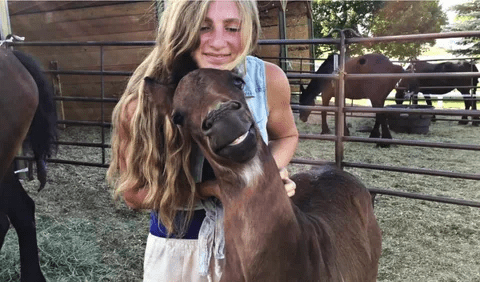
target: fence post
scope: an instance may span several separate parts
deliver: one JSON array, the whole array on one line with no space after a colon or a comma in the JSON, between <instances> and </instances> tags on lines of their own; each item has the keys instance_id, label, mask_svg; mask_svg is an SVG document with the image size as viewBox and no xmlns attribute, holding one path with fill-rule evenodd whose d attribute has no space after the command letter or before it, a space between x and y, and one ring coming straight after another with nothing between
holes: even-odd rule
<instances>
[{"instance_id":1,"label":"fence post","mask_svg":"<svg viewBox=\"0 0 480 282\"><path fill-rule=\"evenodd\" d=\"M338 92L336 93L335 102L337 109L335 116L336 130L335 155L336 166L342 169L343 167L343 158L344 150L343 141L345 126L345 114L344 110L345 104L345 63L346 59L345 56L346 52L345 35L343 29L340 32L341 39L340 46L339 79L338 82Z\"/></svg>"}]
</instances>

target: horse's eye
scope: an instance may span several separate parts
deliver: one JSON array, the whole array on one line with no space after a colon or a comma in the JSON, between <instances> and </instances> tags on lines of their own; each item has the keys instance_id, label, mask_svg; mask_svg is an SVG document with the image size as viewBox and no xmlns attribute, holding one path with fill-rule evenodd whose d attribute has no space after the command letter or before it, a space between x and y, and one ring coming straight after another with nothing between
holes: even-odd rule
<instances>
[{"instance_id":1,"label":"horse's eye","mask_svg":"<svg viewBox=\"0 0 480 282\"><path fill-rule=\"evenodd\" d=\"M172 116L172 121L173 119L174 124L179 125L183 125L184 123L184 115L180 112L174 112Z\"/></svg>"},{"instance_id":2,"label":"horse's eye","mask_svg":"<svg viewBox=\"0 0 480 282\"><path fill-rule=\"evenodd\" d=\"M234 77L233 83L238 89L243 90L245 83L243 79L239 77Z\"/></svg>"}]
</instances>

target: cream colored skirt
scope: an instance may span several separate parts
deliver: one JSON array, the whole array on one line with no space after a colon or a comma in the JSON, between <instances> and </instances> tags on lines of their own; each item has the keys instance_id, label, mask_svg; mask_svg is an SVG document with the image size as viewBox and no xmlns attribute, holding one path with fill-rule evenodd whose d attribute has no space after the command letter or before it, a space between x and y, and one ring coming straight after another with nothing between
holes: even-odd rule
<instances>
[{"instance_id":1,"label":"cream colored skirt","mask_svg":"<svg viewBox=\"0 0 480 282\"><path fill-rule=\"evenodd\" d=\"M144 282L212 282L220 280L224 262L225 260L216 260L213 255L210 264L210 270L208 276L201 276L199 272L199 259L198 240L190 239L170 239L159 237L149 234L147 240L144 263Z\"/></svg>"}]
</instances>

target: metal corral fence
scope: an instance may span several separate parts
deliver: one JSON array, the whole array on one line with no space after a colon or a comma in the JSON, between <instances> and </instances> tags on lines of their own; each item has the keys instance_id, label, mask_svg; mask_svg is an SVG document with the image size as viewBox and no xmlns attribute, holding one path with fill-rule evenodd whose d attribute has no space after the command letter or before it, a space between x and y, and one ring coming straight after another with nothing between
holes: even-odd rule
<instances>
[{"instance_id":1,"label":"metal corral fence","mask_svg":"<svg viewBox=\"0 0 480 282\"><path fill-rule=\"evenodd\" d=\"M352 79L383 78L414 78L453 77L480 77L480 73L465 72L447 73L432 73L371 74L348 74L344 72L346 45L356 43L402 42L437 39L441 38L480 37L480 31L391 36L368 38L346 38L342 30L340 33L340 39L331 38L296 40L261 40L259 44L267 45L334 44L340 47L339 71L335 74L328 74L300 73L288 72L287 77L292 80L309 79L320 77L338 80L339 89L335 97L337 106L303 106L292 104L293 110L306 109L317 111L327 111L336 113L335 126L336 135L305 134L300 132L300 139L328 140L335 143L335 165L342 168L347 167L407 173L449 177L476 180L480 180L480 174L468 174L428 169L420 169L343 161L344 153L344 142L357 142L440 148L480 151L480 145L438 143L413 140L398 140L375 138L366 138L350 136L344 136L345 113L410 113L437 114L457 116L467 115L474 116L480 116L480 111L464 110L438 110L358 107L345 105L345 80ZM103 62L105 46L153 46L155 41L137 41L135 42L18 42L9 44L16 46L98 46L101 65L98 71L51 70L46 72L53 74L74 75L97 75L101 77L101 91L98 98L74 97L55 97L59 101L84 101L101 103L101 122L92 122L68 120L60 120L59 124L97 126L101 127L101 142L93 143L69 142L58 142L59 145L67 145L102 148L102 163L96 163L71 161L59 159L49 159L48 162L76 165L103 167L108 167L106 160L106 150L111 146L105 142L106 130L111 127L111 123L106 123L103 109L106 103L117 103L117 99L104 97L104 76L130 76L132 72L118 71L105 71ZM480 207L480 202L427 195L375 188L370 188L370 192L382 194L469 206ZM320 165L334 163L322 160L311 160L294 158L291 162L297 164ZM30 160L27 156L18 158Z\"/></svg>"}]
</instances>

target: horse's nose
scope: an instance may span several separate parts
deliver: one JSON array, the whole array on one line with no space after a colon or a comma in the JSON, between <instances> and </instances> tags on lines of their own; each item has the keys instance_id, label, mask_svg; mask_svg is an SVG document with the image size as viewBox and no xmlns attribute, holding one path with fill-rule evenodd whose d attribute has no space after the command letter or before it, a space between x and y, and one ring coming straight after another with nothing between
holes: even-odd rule
<instances>
[{"instance_id":1,"label":"horse's nose","mask_svg":"<svg viewBox=\"0 0 480 282\"><path fill-rule=\"evenodd\" d=\"M202 129L206 134L213 127L215 123L223 118L224 118L232 111L236 111L242 109L242 105L240 102L231 100L233 101L224 102L220 102L215 105L209 112L207 115L207 117L202 124Z\"/></svg>"}]
</instances>

